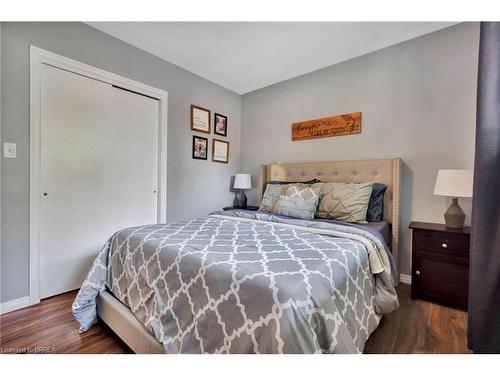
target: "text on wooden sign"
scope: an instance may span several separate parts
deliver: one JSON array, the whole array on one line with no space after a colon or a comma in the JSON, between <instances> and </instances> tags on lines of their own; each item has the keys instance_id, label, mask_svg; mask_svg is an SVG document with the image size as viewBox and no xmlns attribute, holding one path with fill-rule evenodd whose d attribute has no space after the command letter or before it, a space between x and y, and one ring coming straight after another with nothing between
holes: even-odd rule
<instances>
[{"instance_id":1,"label":"text on wooden sign","mask_svg":"<svg viewBox=\"0 0 500 375\"><path fill-rule=\"evenodd\" d=\"M327 137L355 134L361 133L361 112L354 112L352 113L312 120L292 124L292 141L303 140Z\"/></svg>"}]
</instances>

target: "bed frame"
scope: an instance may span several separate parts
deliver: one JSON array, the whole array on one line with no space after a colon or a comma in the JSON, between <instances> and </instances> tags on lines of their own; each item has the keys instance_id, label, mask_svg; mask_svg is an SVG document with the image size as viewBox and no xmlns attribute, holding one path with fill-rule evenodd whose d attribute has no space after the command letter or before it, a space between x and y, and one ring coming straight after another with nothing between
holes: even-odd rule
<instances>
[{"instance_id":1,"label":"bed frame","mask_svg":"<svg viewBox=\"0 0 500 375\"><path fill-rule=\"evenodd\" d=\"M378 182L388 185L384 200L384 219L392 225L392 252L397 262L399 251L399 211L401 164L401 158L389 159L300 163L263 165L260 179L260 197L264 192L266 183L271 180L288 181L303 181L316 178L325 182ZM111 293L104 291L97 297L97 311L99 318L113 330L136 354L153 354L164 353L164 348L156 339L133 314L130 309L117 300Z\"/></svg>"},{"instance_id":2,"label":"bed frame","mask_svg":"<svg viewBox=\"0 0 500 375\"><path fill-rule=\"evenodd\" d=\"M133 314L130 309L123 304L108 291L100 292L97 298L97 312L99 319L103 322L128 345L128 347L138 354L160 354L165 353L163 346L154 336Z\"/></svg>"}]
</instances>

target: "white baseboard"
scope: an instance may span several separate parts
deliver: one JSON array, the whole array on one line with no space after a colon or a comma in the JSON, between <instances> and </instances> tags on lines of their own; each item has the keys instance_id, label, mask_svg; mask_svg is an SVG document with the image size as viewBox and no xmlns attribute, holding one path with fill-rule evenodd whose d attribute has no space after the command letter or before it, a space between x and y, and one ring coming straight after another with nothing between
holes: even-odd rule
<instances>
[{"instance_id":1,"label":"white baseboard","mask_svg":"<svg viewBox=\"0 0 500 375\"><path fill-rule=\"evenodd\" d=\"M411 275L401 274L400 275L400 282L402 283L411 285Z\"/></svg>"},{"instance_id":2,"label":"white baseboard","mask_svg":"<svg viewBox=\"0 0 500 375\"><path fill-rule=\"evenodd\" d=\"M25 296L14 300L7 301L3 303L0 304L0 315L29 306L30 305L30 301L29 296Z\"/></svg>"}]
</instances>

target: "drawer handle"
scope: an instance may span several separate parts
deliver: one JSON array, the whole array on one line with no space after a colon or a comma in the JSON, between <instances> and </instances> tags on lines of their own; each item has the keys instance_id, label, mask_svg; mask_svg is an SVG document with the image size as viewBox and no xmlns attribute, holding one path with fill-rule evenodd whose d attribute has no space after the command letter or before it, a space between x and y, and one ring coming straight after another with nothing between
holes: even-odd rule
<instances>
[{"instance_id":1,"label":"drawer handle","mask_svg":"<svg viewBox=\"0 0 500 375\"><path fill-rule=\"evenodd\" d=\"M449 246L445 243L442 243L441 247L442 245L442 248L446 248Z\"/></svg>"},{"instance_id":2,"label":"drawer handle","mask_svg":"<svg viewBox=\"0 0 500 375\"><path fill-rule=\"evenodd\" d=\"M419 276L421 275L421 272L417 270L415 273L418 277Z\"/></svg>"}]
</instances>

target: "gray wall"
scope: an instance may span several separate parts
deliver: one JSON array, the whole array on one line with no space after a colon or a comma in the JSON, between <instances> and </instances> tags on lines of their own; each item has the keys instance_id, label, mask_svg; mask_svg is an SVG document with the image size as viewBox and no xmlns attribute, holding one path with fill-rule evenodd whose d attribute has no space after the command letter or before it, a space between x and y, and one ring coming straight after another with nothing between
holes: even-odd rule
<instances>
[{"instance_id":1,"label":"gray wall","mask_svg":"<svg viewBox=\"0 0 500 375\"><path fill-rule=\"evenodd\" d=\"M403 247L401 257L401 271L407 275L410 271L410 239L408 225L411 220L443 222L443 214L450 203L449 199L432 195L437 169L472 168L474 150L476 83L479 31L478 23L468 23L455 26L388 48L244 95L242 103L242 171L258 176L260 164L283 162L402 157L405 164L403 172L402 213ZM362 111L362 134L296 142L291 142L291 123L355 111ZM470 199L461 199L461 203L470 220ZM257 197L255 188L249 201L256 203Z\"/></svg>"},{"instance_id":2,"label":"gray wall","mask_svg":"<svg viewBox=\"0 0 500 375\"><path fill-rule=\"evenodd\" d=\"M241 97L232 92L81 23L2 23L2 31L2 132L2 142L17 142L17 159L2 159L1 223L2 227L1 252L1 278L0 303L28 295L28 255L29 139L29 48L30 44L167 91L169 95L168 110L168 221L202 215L232 203L234 195L229 190L231 176L239 170L240 161ZM191 145L193 132L189 129L189 104L197 104L228 116L228 139L231 143L229 165L191 159Z\"/></svg>"}]
</instances>

